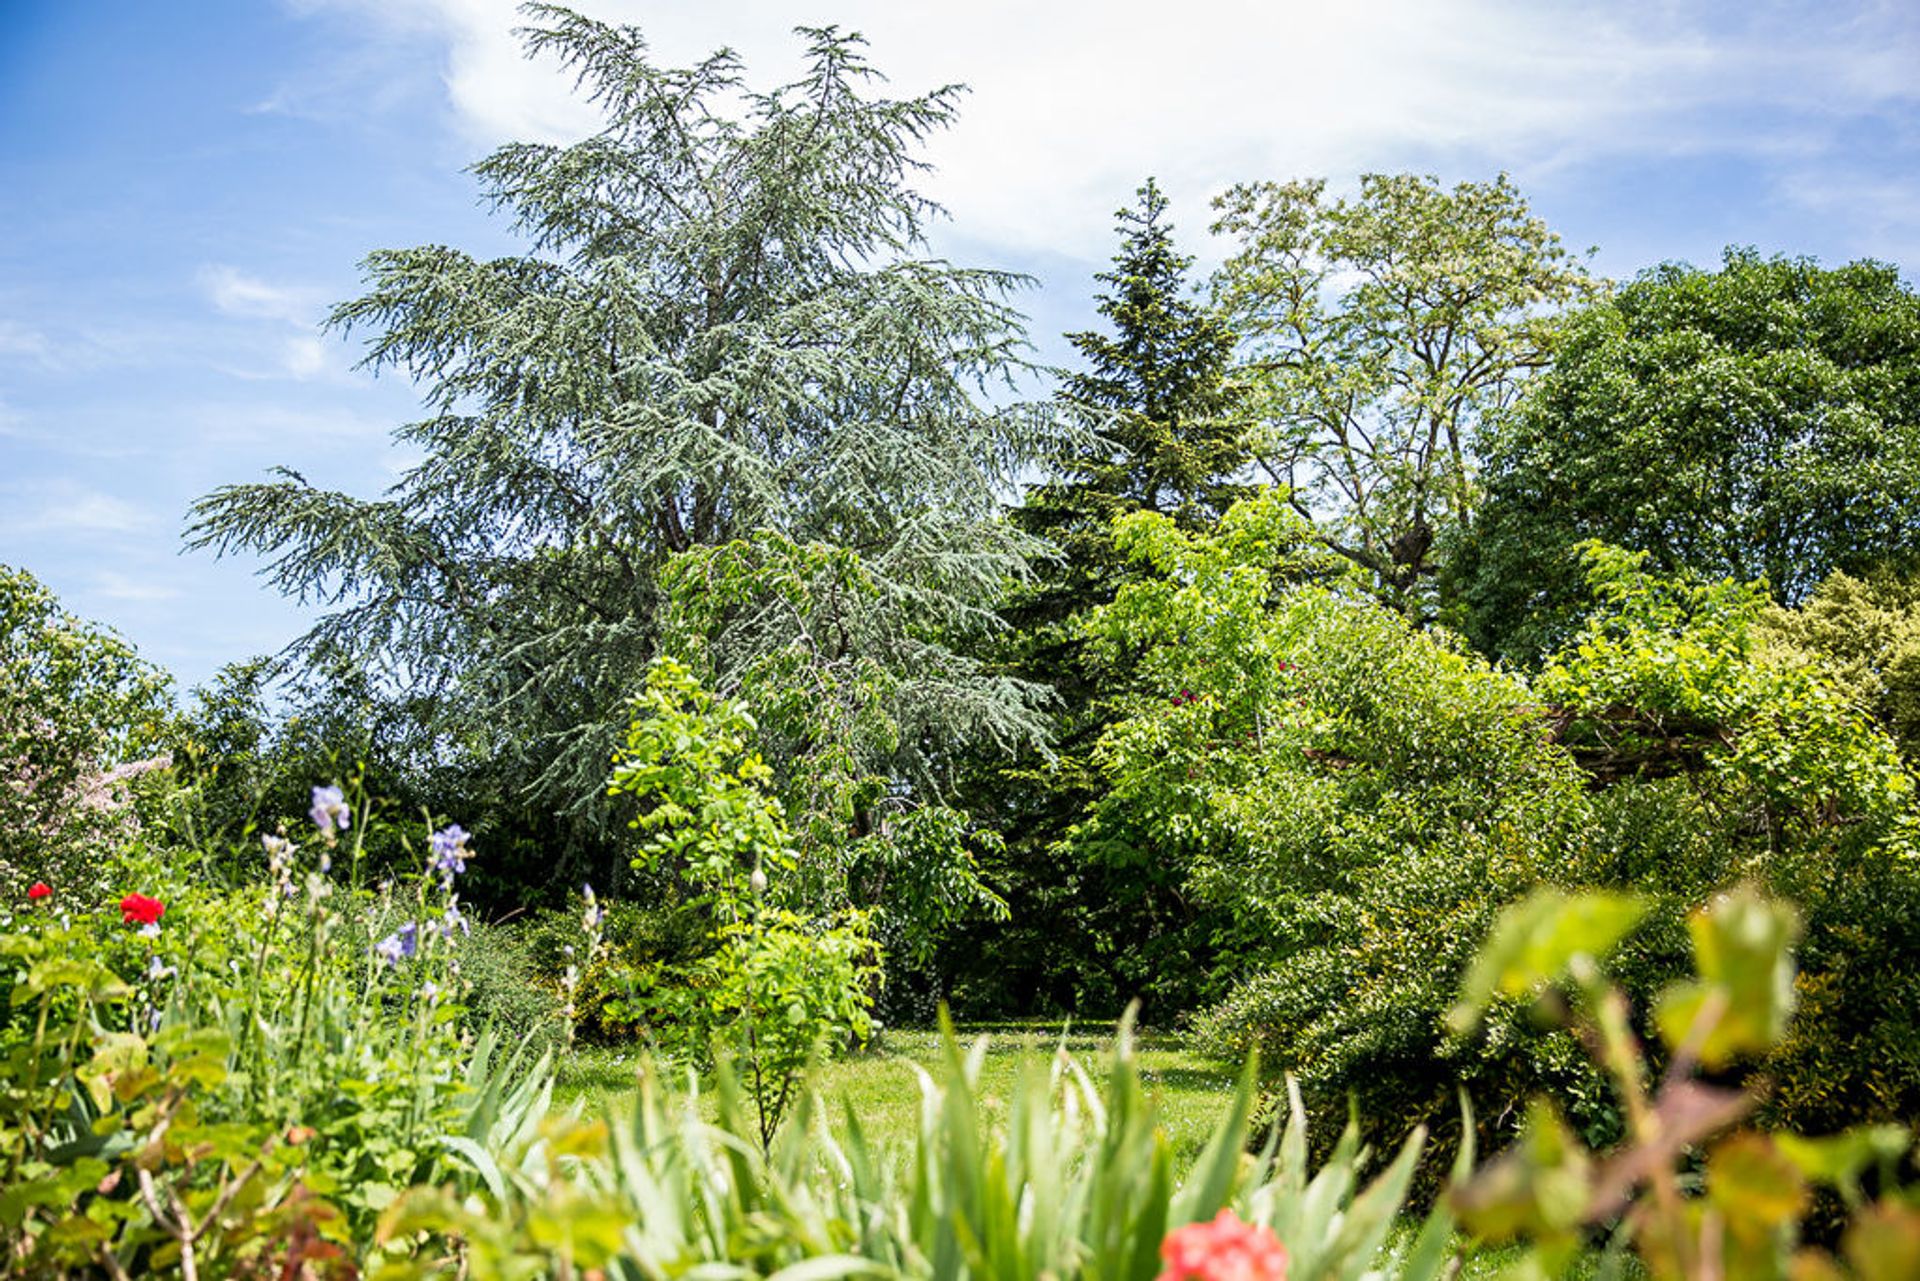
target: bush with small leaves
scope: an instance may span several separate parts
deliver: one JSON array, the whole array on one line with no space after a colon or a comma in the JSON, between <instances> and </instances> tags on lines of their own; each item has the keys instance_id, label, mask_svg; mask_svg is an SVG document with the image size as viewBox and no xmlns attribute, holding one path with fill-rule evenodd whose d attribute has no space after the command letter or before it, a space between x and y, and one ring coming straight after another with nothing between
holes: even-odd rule
<instances>
[{"instance_id":1,"label":"bush with small leaves","mask_svg":"<svg viewBox=\"0 0 1920 1281\"><path fill-rule=\"evenodd\" d=\"M168 678L139 657L127 642L62 610L55 595L26 571L0 565L0 832L6 854L0 861L0 895L10 901L39 879L74 891L105 892L105 851L132 838L140 826L135 793L153 787L170 763L166 751L173 714Z\"/></svg>"},{"instance_id":2,"label":"bush with small leaves","mask_svg":"<svg viewBox=\"0 0 1920 1281\"><path fill-rule=\"evenodd\" d=\"M656 1036L671 1049L694 1058L715 1044L741 1056L740 1070L752 1087L762 1145L770 1143L807 1060L845 1044L862 1044L872 1031L871 1009L883 971L867 914L851 909L825 914L807 912L808 897L787 887L807 880L803 856L790 834L783 808L771 789L771 772L753 746L755 723L743 703L709 694L685 666L668 657L653 662L610 787L634 795L649 807L636 824L647 835L634 866L649 872L665 871L687 888L690 902L705 909L714 946L710 954L661 981L667 1017L658 1020Z\"/></svg>"}]
</instances>

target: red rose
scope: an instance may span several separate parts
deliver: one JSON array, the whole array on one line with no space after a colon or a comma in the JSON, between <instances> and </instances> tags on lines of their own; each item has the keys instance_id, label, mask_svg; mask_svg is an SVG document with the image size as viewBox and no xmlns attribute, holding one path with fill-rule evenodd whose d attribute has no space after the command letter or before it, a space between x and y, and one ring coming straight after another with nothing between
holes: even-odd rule
<instances>
[{"instance_id":1,"label":"red rose","mask_svg":"<svg viewBox=\"0 0 1920 1281\"><path fill-rule=\"evenodd\" d=\"M137 893L127 895L119 903L125 924L151 925L157 923L165 910L165 905L159 900Z\"/></svg>"},{"instance_id":2,"label":"red rose","mask_svg":"<svg viewBox=\"0 0 1920 1281\"><path fill-rule=\"evenodd\" d=\"M53 891L49 885L44 882L35 882L27 892L29 899L37 901L50 897Z\"/></svg>"}]
</instances>

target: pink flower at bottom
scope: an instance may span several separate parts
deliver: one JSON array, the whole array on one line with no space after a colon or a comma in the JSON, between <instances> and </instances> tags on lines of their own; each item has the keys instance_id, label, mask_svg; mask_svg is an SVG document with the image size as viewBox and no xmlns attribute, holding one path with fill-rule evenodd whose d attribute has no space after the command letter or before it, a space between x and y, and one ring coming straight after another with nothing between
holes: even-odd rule
<instances>
[{"instance_id":1,"label":"pink flower at bottom","mask_svg":"<svg viewBox=\"0 0 1920 1281\"><path fill-rule=\"evenodd\" d=\"M1230 1209L1222 1209L1212 1222L1187 1224L1170 1232L1162 1243L1161 1254L1166 1266L1156 1281L1285 1281L1288 1261L1287 1251L1269 1228L1242 1222Z\"/></svg>"}]
</instances>

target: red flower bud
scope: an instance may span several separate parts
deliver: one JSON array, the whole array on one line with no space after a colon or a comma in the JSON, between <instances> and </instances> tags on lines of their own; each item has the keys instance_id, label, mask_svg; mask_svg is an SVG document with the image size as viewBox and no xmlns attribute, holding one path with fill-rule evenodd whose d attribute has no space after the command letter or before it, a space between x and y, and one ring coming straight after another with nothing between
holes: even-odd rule
<instances>
[{"instance_id":1,"label":"red flower bud","mask_svg":"<svg viewBox=\"0 0 1920 1281\"><path fill-rule=\"evenodd\" d=\"M43 881L37 881L27 891L29 899L37 901L50 897L53 891L50 886Z\"/></svg>"}]
</instances>

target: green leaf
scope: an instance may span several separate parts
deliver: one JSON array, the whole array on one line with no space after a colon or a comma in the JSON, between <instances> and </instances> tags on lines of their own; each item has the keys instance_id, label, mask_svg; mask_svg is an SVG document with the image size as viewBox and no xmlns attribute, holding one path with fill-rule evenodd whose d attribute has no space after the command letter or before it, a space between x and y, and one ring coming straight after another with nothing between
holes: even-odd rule
<instances>
[{"instance_id":1,"label":"green leaf","mask_svg":"<svg viewBox=\"0 0 1920 1281\"><path fill-rule=\"evenodd\" d=\"M1741 887L1696 912L1689 920L1699 979L1672 985L1657 1001L1655 1016L1663 1038L1672 1050L1694 1044L1701 1062L1716 1069L1741 1056L1765 1052L1781 1038L1794 1005L1792 946L1799 933L1798 915L1788 906L1766 900L1749 887Z\"/></svg>"},{"instance_id":2,"label":"green leaf","mask_svg":"<svg viewBox=\"0 0 1920 1281\"><path fill-rule=\"evenodd\" d=\"M1515 1145L1450 1194L1451 1203L1466 1228L1480 1238L1495 1242L1527 1237L1550 1242L1568 1238L1583 1221L1591 1198L1592 1161L1549 1101L1537 1098L1529 1101L1520 1139Z\"/></svg>"},{"instance_id":3,"label":"green leaf","mask_svg":"<svg viewBox=\"0 0 1920 1281\"><path fill-rule=\"evenodd\" d=\"M846 1254L831 1254L810 1258L780 1269L769 1276L766 1281L836 1281L840 1278L862 1276L891 1276L893 1271L872 1260Z\"/></svg>"},{"instance_id":4,"label":"green leaf","mask_svg":"<svg viewBox=\"0 0 1920 1281\"><path fill-rule=\"evenodd\" d=\"M1599 960L1636 926L1646 911L1644 900L1631 894L1594 892L1572 895L1544 888L1504 910L1464 979L1460 1000L1449 1015L1449 1024L1462 1033L1476 1026L1494 995L1519 996L1559 979L1580 959Z\"/></svg>"}]
</instances>

